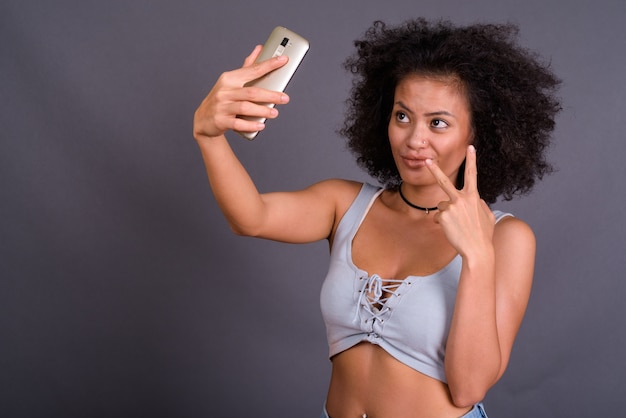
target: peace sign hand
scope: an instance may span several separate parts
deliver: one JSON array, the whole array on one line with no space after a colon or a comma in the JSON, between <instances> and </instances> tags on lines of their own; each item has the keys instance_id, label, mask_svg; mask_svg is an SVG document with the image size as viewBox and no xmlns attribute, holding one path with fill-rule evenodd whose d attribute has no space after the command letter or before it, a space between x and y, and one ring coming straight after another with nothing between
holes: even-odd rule
<instances>
[{"instance_id":1,"label":"peace sign hand","mask_svg":"<svg viewBox=\"0 0 626 418\"><path fill-rule=\"evenodd\" d=\"M442 170L431 160L426 161L427 166L438 182L442 190L449 196L450 200L439 202L438 211L435 215L435 221L441 225L448 240L461 256L468 256L492 245L492 241L495 222L495 218L485 201L481 199L478 192L477 181L476 150L471 144L466 151L465 179L464 187L459 191Z\"/></svg>"},{"instance_id":2,"label":"peace sign hand","mask_svg":"<svg viewBox=\"0 0 626 418\"><path fill-rule=\"evenodd\" d=\"M264 123L237 118L238 115L260 118L272 119L278 116L278 111L274 108L270 108L259 103L283 104L288 102L289 98L285 93L254 87L245 87L246 83L256 79L286 64L288 60L287 56L276 57L257 63L255 61L261 50L261 46L257 46L245 60L241 68L223 73L196 111L194 117L194 135L196 139L221 136L229 129L245 132L253 132L261 130L265 127Z\"/></svg>"}]
</instances>

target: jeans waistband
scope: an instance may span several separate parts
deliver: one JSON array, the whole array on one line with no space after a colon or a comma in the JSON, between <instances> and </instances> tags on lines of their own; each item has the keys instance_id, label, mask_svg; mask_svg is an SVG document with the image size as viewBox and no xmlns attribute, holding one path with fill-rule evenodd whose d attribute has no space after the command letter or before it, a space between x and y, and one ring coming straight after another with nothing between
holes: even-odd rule
<instances>
[{"instance_id":1,"label":"jeans waistband","mask_svg":"<svg viewBox=\"0 0 626 418\"><path fill-rule=\"evenodd\" d=\"M461 417L462 418L488 418L483 405L482 403L478 403L474 405L474 406L470 411ZM324 406L322 414L321 413L321 418L330 418L326 410L325 406Z\"/></svg>"}]
</instances>

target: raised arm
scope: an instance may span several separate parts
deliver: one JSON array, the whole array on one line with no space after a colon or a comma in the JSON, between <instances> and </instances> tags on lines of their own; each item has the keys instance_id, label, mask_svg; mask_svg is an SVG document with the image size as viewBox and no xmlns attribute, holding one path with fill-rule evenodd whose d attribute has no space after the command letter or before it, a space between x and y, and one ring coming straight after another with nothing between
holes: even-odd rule
<instances>
[{"instance_id":1,"label":"raised arm","mask_svg":"<svg viewBox=\"0 0 626 418\"><path fill-rule=\"evenodd\" d=\"M287 242L311 242L329 237L335 221L342 181L324 181L299 192L260 194L251 178L232 150L224 134L228 129L253 132L264 129L264 124L236 117L242 115L272 119L278 116L278 110L257 103L285 104L290 100L286 94L254 87L243 87L247 83L287 63L286 57L276 57L260 63L254 63L262 47L258 46L245 60L242 68L223 73L196 111L194 117L194 136L201 150L211 188L220 207L234 232L241 235L255 236Z\"/></svg>"},{"instance_id":2,"label":"raised arm","mask_svg":"<svg viewBox=\"0 0 626 418\"><path fill-rule=\"evenodd\" d=\"M451 200L440 203L436 218L443 228L449 241L457 250L462 258L462 267L455 306L446 347L445 368L449 387L454 403L459 406L468 406L481 401L490 387L500 378L507 366L513 344L524 314L530 294L534 267L535 251L535 238L530 228L521 220L507 217L494 226L494 216L478 194L475 150L471 147L467 151L464 189L459 191L434 163L427 162L433 174Z\"/></svg>"}]
</instances>

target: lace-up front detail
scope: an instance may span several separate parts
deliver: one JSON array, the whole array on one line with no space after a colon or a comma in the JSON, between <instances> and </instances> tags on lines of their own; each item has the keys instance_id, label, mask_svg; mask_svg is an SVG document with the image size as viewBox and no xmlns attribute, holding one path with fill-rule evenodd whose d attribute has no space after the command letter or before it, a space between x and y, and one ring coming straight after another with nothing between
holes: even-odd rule
<instances>
[{"instance_id":1,"label":"lace-up front detail","mask_svg":"<svg viewBox=\"0 0 626 418\"><path fill-rule=\"evenodd\" d=\"M359 305L359 314L363 309L369 314L372 321L378 320L382 321L381 317L392 309L386 303L394 296L398 297L402 295L396 292L404 282L404 280L382 279L379 275L375 274L373 276L359 278L362 284L359 293L358 303Z\"/></svg>"},{"instance_id":2,"label":"lace-up front detail","mask_svg":"<svg viewBox=\"0 0 626 418\"><path fill-rule=\"evenodd\" d=\"M380 337L385 322L392 314L393 307L399 300L402 295L402 289L406 286L410 286L412 283L410 279L401 280L393 279L384 279L374 273L373 275L360 277L359 284L356 313L354 321L360 324L360 328L367 333L368 338L373 342Z\"/></svg>"}]
</instances>

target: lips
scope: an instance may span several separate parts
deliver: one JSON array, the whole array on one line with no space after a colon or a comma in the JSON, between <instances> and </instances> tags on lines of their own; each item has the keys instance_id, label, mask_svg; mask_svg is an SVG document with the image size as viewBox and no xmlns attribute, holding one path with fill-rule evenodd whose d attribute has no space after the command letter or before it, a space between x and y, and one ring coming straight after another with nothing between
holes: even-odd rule
<instances>
[{"instance_id":1,"label":"lips","mask_svg":"<svg viewBox=\"0 0 626 418\"><path fill-rule=\"evenodd\" d=\"M430 158L432 157L421 156L415 157L407 156L403 156L402 159L403 160L405 165L410 168L418 168L425 167L426 163L425 164L425 160Z\"/></svg>"}]
</instances>

